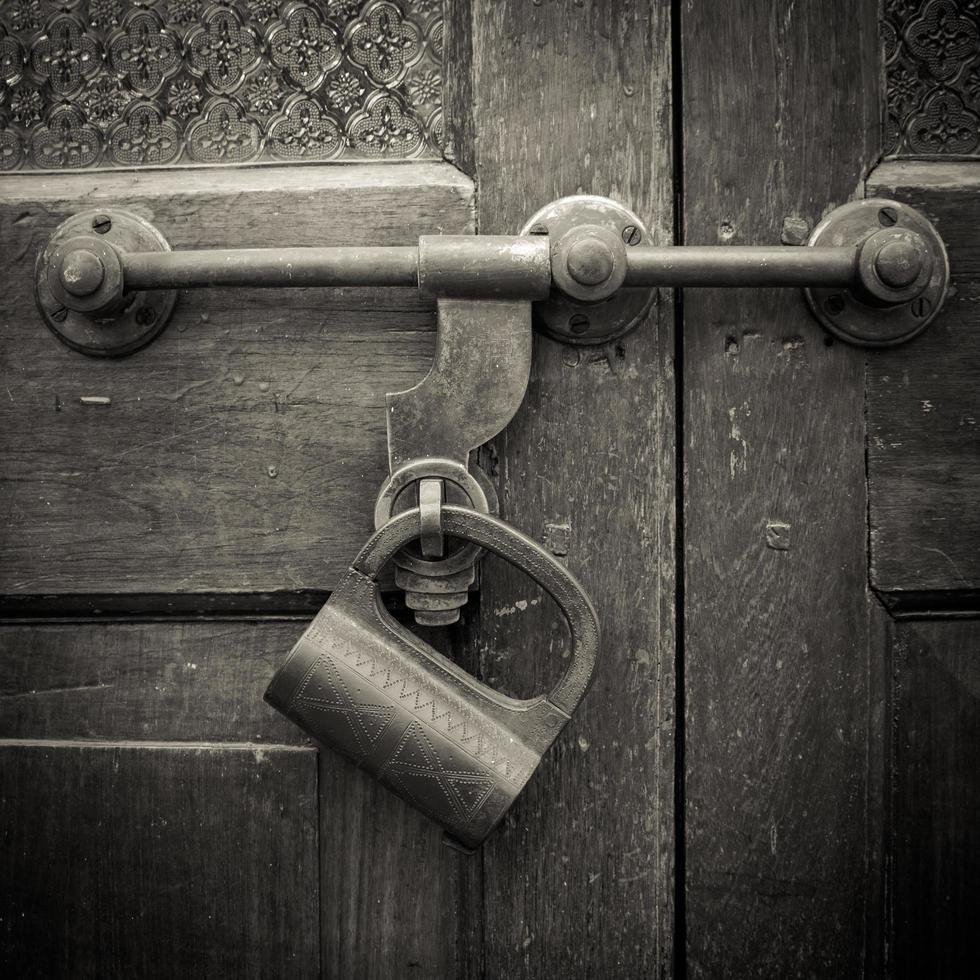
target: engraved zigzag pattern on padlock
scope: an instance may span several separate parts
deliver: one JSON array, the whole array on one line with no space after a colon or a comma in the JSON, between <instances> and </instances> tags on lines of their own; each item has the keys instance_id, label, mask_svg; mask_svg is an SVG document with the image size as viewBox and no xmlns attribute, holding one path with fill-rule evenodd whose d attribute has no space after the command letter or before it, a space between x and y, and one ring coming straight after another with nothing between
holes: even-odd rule
<instances>
[{"instance_id":1,"label":"engraved zigzag pattern on padlock","mask_svg":"<svg viewBox=\"0 0 980 980\"><path fill-rule=\"evenodd\" d=\"M494 772L471 756L465 757L450 751L444 761L433 739L441 737L422 721L413 721L408 725L380 771L381 778L392 784L418 807L442 818L466 823L472 820L489 798L495 786ZM397 712L395 707L364 702L363 694L371 695L359 687L353 692L345 681L340 665L329 655L321 654L307 674L294 698L294 709L302 718L321 712L346 720L348 737L346 741L335 728L335 733L355 758L363 760L384 736ZM420 691L408 691L396 696L402 700L414 696L416 709L435 708L434 699L420 701ZM390 688L405 681L390 679L384 686Z\"/></svg>"},{"instance_id":2,"label":"engraved zigzag pattern on padlock","mask_svg":"<svg viewBox=\"0 0 980 980\"><path fill-rule=\"evenodd\" d=\"M413 701L404 706L433 729L449 738L505 777L519 783L529 778L531 767L515 766L512 758L501 758L500 746L506 735L498 729L491 731L479 723L458 704L451 704L420 675L405 671L404 664L398 667L382 661L380 657L366 654L352 643L343 641L334 633L328 638L313 625L309 628L308 637L314 643L330 647L360 676L375 687L402 702Z\"/></svg>"}]
</instances>

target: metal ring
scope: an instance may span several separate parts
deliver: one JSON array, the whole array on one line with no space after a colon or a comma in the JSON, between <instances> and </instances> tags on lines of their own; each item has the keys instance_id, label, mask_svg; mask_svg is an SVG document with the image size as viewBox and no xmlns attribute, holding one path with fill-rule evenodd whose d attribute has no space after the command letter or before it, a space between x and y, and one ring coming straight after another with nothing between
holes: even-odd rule
<instances>
[{"instance_id":1,"label":"metal ring","mask_svg":"<svg viewBox=\"0 0 980 980\"><path fill-rule=\"evenodd\" d=\"M443 506L443 528L449 535L472 542L476 541L528 575L546 590L558 604L570 628L572 649L565 673L547 696L549 702L570 717L591 682L599 646L599 629L594 607L577 579L542 547L516 529L494 517L452 505ZM376 583L383 566L406 544L420 535L418 508L399 514L371 537L352 564L353 569ZM517 704L532 705L537 699L533 698ZM469 685L479 690L476 681L470 680ZM495 692L487 689L489 697L496 697ZM388 616L383 610L378 610L378 615ZM514 711L512 701L506 707ZM555 726L562 720L555 716ZM341 583L338 593L346 587Z\"/></svg>"},{"instance_id":2,"label":"metal ring","mask_svg":"<svg viewBox=\"0 0 980 980\"><path fill-rule=\"evenodd\" d=\"M488 498L481 485L465 466L453 460L434 457L413 460L399 468L388 479L379 494L375 509L375 526L378 530L391 520L395 501L401 492L412 483L433 477L447 480L460 488L467 496L473 510L483 513L489 513ZM485 550L479 545L468 543L448 557L431 560L420 558L403 551L398 556L399 566L413 572L431 577L439 577L454 574L475 563Z\"/></svg>"},{"instance_id":3,"label":"metal ring","mask_svg":"<svg viewBox=\"0 0 980 980\"><path fill-rule=\"evenodd\" d=\"M428 478L419 482L420 546L423 556L427 558L441 558L444 554L445 546L441 519L444 485L441 479Z\"/></svg>"}]
</instances>

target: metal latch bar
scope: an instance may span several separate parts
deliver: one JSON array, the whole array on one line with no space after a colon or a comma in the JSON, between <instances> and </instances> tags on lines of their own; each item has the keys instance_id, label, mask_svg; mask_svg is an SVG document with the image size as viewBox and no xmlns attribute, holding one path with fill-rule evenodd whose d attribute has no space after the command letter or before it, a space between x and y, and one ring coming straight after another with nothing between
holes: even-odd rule
<instances>
[{"instance_id":1,"label":"metal latch bar","mask_svg":"<svg viewBox=\"0 0 980 980\"><path fill-rule=\"evenodd\" d=\"M537 301L537 324L553 338L576 344L607 343L636 326L648 310L655 287L804 287L814 316L830 331L850 342L874 347L900 343L919 333L938 311L946 294L950 269L942 240L928 219L907 205L883 200L858 201L835 210L815 229L808 246L655 246L636 215L606 198L579 195L546 205L517 236L422 236L416 246L350 246L190 250L172 251L160 232L130 212L83 213L67 220L56 231L37 264L37 299L48 326L68 344L90 354L126 354L154 337L172 308L176 289L220 287L411 287L438 298ZM112 319L126 327L115 332L121 342L92 343L93 331ZM170 292L169 299L145 300L151 291ZM84 324L70 315L84 314Z\"/></svg>"}]
</instances>

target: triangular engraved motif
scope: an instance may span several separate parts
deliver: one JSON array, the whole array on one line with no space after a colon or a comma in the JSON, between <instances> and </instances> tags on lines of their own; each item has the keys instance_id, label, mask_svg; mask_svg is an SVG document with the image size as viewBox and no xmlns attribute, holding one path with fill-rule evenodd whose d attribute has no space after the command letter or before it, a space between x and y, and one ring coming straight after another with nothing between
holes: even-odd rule
<instances>
[{"instance_id":1,"label":"triangular engraved motif","mask_svg":"<svg viewBox=\"0 0 980 980\"><path fill-rule=\"evenodd\" d=\"M326 655L321 655L313 671L312 670L298 692L297 700L306 700L322 702L339 706L345 706L350 704L350 700L346 693L344 686L336 666L330 657Z\"/></svg>"},{"instance_id":2,"label":"triangular engraved motif","mask_svg":"<svg viewBox=\"0 0 980 980\"><path fill-rule=\"evenodd\" d=\"M395 708L366 708L359 706L360 710L351 711L351 716L361 730L368 743L372 745L381 737L395 713Z\"/></svg>"},{"instance_id":3,"label":"triangular engraved motif","mask_svg":"<svg viewBox=\"0 0 980 980\"><path fill-rule=\"evenodd\" d=\"M441 766L431 750L424 737L422 727L414 722L409 728L391 759L390 764L398 766L405 766L434 772L440 770Z\"/></svg>"},{"instance_id":4,"label":"triangular engraved motif","mask_svg":"<svg viewBox=\"0 0 980 980\"><path fill-rule=\"evenodd\" d=\"M387 773L386 778L400 789L401 793L413 802L417 807L441 820L451 822L462 817L462 810L454 796L447 788L444 781L438 774L411 769Z\"/></svg>"},{"instance_id":5,"label":"triangular engraved motif","mask_svg":"<svg viewBox=\"0 0 980 980\"><path fill-rule=\"evenodd\" d=\"M487 776L464 777L460 776L447 776L446 780L467 820L471 818L485 801L494 785L494 780Z\"/></svg>"}]
</instances>

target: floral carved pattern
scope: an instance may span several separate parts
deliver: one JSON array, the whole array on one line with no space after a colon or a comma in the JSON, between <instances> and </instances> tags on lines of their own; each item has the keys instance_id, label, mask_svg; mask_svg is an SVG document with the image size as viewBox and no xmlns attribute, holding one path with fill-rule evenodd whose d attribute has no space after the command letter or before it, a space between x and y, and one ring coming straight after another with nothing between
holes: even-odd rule
<instances>
[{"instance_id":1,"label":"floral carved pattern","mask_svg":"<svg viewBox=\"0 0 980 980\"><path fill-rule=\"evenodd\" d=\"M176 71L180 64L180 56L176 41L166 30L156 14L151 11L137 9L127 17L124 28L112 35L108 43L109 62L118 74L125 76L135 91L150 94L158 90L163 80Z\"/></svg>"},{"instance_id":2,"label":"floral carved pattern","mask_svg":"<svg viewBox=\"0 0 980 980\"><path fill-rule=\"evenodd\" d=\"M980 2L976 0L885 0L881 34L882 50L886 68L886 91L885 154L891 156L935 157L939 156L980 157Z\"/></svg>"},{"instance_id":3,"label":"floral carved pattern","mask_svg":"<svg viewBox=\"0 0 980 980\"><path fill-rule=\"evenodd\" d=\"M369 99L364 111L353 116L349 128L349 137L352 145L365 156L378 158L393 157L408 157L413 155L423 146L423 133L421 124L412 116L405 112L396 97L384 94L377 94Z\"/></svg>"},{"instance_id":4,"label":"floral carved pattern","mask_svg":"<svg viewBox=\"0 0 980 980\"><path fill-rule=\"evenodd\" d=\"M421 33L413 23L405 19L396 5L386 0L368 5L360 19L352 24L348 33L349 56L354 63L364 68L371 79L379 85L393 85L402 79L408 66L415 62L423 50Z\"/></svg>"},{"instance_id":5,"label":"floral carved pattern","mask_svg":"<svg viewBox=\"0 0 980 980\"><path fill-rule=\"evenodd\" d=\"M168 164L180 151L179 135L176 125L163 117L159 108L153 103L141 102L135 104L127 111L124 121L114 127L109 136L110 155L118 163L125 166Z\"/></svg>"},{"instance_id":6,"label":"floral carved pattern","mask_svg":"<svg viewBox=\"0 0 980 980\"><path fill-rule=\"evenodd\" d=\"M1 0L0 5L0 171L18 170L251 164L358 159L436 158L441 157L443 0Z\"/></svg>"},{"instance_id":7,"label":"floral carved pattern","mask_svg":"<svg viewBox=\"0 0 980 980\"><path fill-rule=\"evenodd\" d=\"M267 36L273 64L283 69L296 85L306 90L312 90L320 84L328 70L336 66L340 62L341 50L339 40L333 28L323 22L317 10L309 4L289 4L284 12L283 20L271 27Z\"/></svg>"},{"instance_id":8,"label":"floral carved pattern","mask_svg":"<svg viewBox=\"0 0 980 980\"><path fill-rule=\"evenodd\" d=\"M82 24L70 15L61 15L52 19L46 27L45 34L33 45L31 61L34 72L44 80L58 96L67 96L77 91L86 75L98 70L100 62L99 44L92 36L86 33Z\"/></svg>"},{"instance_id":9,"label":"floral carved pattern","mask_svg":"<svg viewBox=\"0 0 980 980\"><path fill-rule=\"evenodd\" d=\"M246 162L257 156L261 145L258 125L244 114L235 103L222 98L211 103L205 114L190 127L187 134L188 149L193 159L207 163L237 163Z\"/></svg>"},{"instance_id":10,"label":"floral carved pattern","mask_svg":"<svg viewBox=\"0 0 980 980\"><path fill-rule=\"evenodd\" d=\"M39 169L69 169L85 167L95 163L100 154L100 138L98 132L86 123L83 113L73 106L61 106L51 113L49 121L33 131L31 139L31 157Z\"/></svg>"},{"instance_id":11,"label":"floral carved pattern","mask_svg":"<svg viewBox=\"0 0 980 980\"><path fill-rule=\"evenodd\" d=\"M340 131L335 122L321 110L317 102L307 98L295 99L284 117L273 124L270 133L271 148L276 157L285 160L309 159L324 160L332 158L341 150L343 143Z\"/></svg>"}]
</instances>

